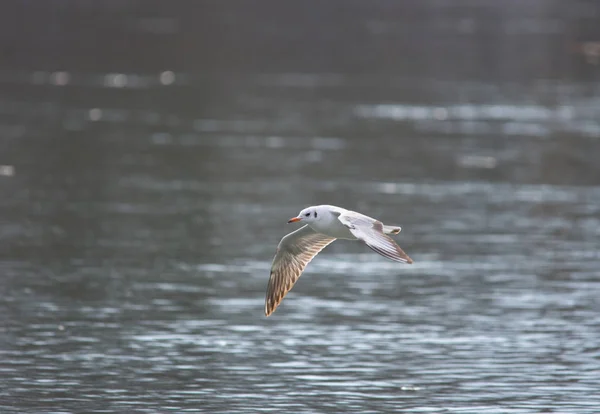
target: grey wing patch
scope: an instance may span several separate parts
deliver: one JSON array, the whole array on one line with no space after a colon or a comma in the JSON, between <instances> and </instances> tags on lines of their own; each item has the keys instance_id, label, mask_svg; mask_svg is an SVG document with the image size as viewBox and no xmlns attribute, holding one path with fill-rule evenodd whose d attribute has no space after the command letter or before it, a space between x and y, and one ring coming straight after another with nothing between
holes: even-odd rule
<instances>
[{"instance_id":1,"label":"grey wing patch","mask_svg":"<svg viewBox=\"0 0 600 414\"><path fill-rule=\"evenodd\" d=\"M307 265L318 253L336 239L314 231L309 226L305 226L287 235L280 241L272 265L266 293L265 304L265 315L268 316L274 312L285 296L292 288L299 278Z\"/></svg>"},{"instance_id":2,"label":"grey wing patch","mask_svg":"<svg viewBox=\"0 0 600 414\"><path fill-rule=\"evenodd\" d=\"M383 225L380 221L355 213L355 215L341 215L339 219L352 233L358 239L362 241L370 248L379 254L387 258L397 262L410 264L414 262L400 247L393 239L385 234Z\"/></svg>"}]
</instances>

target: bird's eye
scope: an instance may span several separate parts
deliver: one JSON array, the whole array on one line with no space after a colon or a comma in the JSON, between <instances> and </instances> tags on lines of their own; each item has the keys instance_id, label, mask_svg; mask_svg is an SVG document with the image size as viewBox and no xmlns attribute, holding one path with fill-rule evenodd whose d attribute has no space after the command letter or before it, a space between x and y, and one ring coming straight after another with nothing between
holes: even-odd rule
<instances>
[{"instance_id":1,"label":"bird's eye","mask_svg":"<svg viewBox=\"0 0 600 414\"><path fill-rule=\"evenodd\" d=\"M306 217L310 216L310 213L306 213L305 215Z\"/></svg>"}]
</instances>

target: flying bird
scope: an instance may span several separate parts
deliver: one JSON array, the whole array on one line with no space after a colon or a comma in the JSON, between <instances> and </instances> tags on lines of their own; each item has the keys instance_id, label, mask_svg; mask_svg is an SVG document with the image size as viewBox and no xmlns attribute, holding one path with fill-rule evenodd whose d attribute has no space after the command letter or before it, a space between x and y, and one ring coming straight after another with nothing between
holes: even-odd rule
<instances>
[{"instance_id":1,"label":"flying bird","mask_svg":"<svg viewBox=\"0 0 600 414\"><path fill-rule=\"evenodd\" d=\"M322 250L328 245L337 239L360 240L377 253L387 258L400 263L410 264L414 261L403 251L388 234L396 235L401 231L401 227L385 225L380 221L357 212L330 205L319 205L303 209L297 216L290 219L287 223L302 222L307 223L303 227L284 236L279 243L272 265L266 293L265 306L265 316L271 315L294 285L310 261Z\"/></svg>"}]
</instances>

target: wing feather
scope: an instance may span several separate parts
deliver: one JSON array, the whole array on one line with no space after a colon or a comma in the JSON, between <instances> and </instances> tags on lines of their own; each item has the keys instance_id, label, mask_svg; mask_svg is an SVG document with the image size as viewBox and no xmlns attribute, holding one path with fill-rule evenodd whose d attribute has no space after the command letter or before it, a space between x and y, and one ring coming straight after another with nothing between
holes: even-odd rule
<instances>
[{"instance_id":1,"label":"wing feather","mask_svg":"<svg viewBox=\"0 0 600 414\"><path fill-rule=\"evenodd\" d=\"M285 236L278 245L277 252L273 260L265 300L265 315L268 316L274 312L285 296L292 288L310 261L323 249L336 239L314 231L307 225Z\"/></svg>"},{"instance_id":2,"label":"wing feather","mask_svg":"<svg viewBox=\"0 0 600 414\"><path fill-rule=\"evenodd\" d=\"M384 227L382 223L377 220L359 213L349 211L345 214L340 215L338 219L346 226L357 239L361 240L370 248L379 254L387 258L397 262L410 264L414 262L400 247L393 239L384 233Z\"/></svg>"}]
</instances>

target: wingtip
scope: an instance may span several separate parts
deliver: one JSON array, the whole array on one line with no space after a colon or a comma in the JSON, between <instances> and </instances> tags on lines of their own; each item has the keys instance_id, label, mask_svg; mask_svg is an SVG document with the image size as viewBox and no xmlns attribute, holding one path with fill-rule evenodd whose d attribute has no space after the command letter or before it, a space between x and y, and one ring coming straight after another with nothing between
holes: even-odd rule
<instances>
[{"instance_id":1,"label":"wingtip","mask_svg":"<svg viewBox=\"0 0 600 414\"><path fill-rule=\"evenodd\" d=\"M265 303L264 314L265 312L265 317L269 317L275 311L277 307L277 304L274 305L268 302Z\"/></svg>"}]
</instances>

